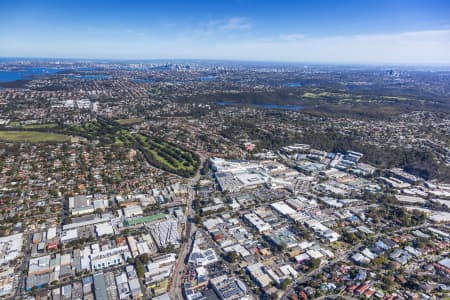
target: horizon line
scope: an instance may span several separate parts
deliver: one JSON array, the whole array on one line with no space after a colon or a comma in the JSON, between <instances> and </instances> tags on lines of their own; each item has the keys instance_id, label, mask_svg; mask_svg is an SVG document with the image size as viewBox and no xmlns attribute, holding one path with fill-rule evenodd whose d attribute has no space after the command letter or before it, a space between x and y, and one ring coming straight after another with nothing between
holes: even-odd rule
<instances>
[{"instance_id":1,"label":"horizon line","mask_svg":"<svg viewBox=\"0 0 450 300\"><path fill-rule=\"evenodd\" d=\"M324 61L310 62L304 61L262 60L219 58L118 58L106 57L102 58L88 57L60 57L38 56L4 56L0 55L0 59L11 59L34 60L57 60L90 61L119 61L124 62L139 61L143 62L148 61L193 61L212 62L216 61L221 62L230 62L253 63L285 64L295 64L308 66L309 65L321 65L350 66L376 66L383 67L381 66L422 67L450 67L450 62L441 63L431 62L356 62L330 62Z\"/></svg>"}]
</instances>

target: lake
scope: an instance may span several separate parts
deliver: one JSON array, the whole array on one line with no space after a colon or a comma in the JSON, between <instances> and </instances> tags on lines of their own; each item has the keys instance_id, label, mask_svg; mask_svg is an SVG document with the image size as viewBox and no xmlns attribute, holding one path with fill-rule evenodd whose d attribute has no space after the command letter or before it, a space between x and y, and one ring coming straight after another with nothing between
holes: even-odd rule
<instances>
[{"instance_id":1,"label":"lake","mask_svg":"<svg viewBox=\"0 0 450 300\"><path fill-rule=\"evenodd\" d=\"M270 109L277 109L286 110L297 111L303 109L303 107L299 105L288 105L278 104L258 103L250 103L252 104L248 104L248 105L261 108ZM245 105L234 101L218 101L214 103L218 105L220 106L237 105Z\"/></svg>"}]
</instances>

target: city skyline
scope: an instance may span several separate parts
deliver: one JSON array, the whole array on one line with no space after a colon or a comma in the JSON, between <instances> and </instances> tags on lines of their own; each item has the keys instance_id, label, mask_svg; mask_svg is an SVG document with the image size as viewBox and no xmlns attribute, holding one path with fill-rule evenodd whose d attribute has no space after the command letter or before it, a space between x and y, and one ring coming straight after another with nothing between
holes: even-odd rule
<instances>
[{"instance_id":1,"label":"city skyline","mask_svg":"<svg viewBox=\"0 0 450 300\"><path fill-rule=\"evenodd\" d=\"M228 300L299 300L318 299L441 300L450 298L450 0L270 0L147 1L141 0L0 0L0 299L59 300L75 299Z\"/></svg>"},{"instance_id":2,"label":"city skyline","mask_svg":"<svg viewBox=\"0 0 450 300\"><path fill-rule=\"evenodd\" d=\"M43 1L38 4L30 1L6 1L0 4L0 26L5 29L0 34L0 57L43 57L109 59L212 59L291 62L328 63L357 63L378 64L387 63L410 64L450 64L450 5L444 1L348 1L338 3L331 1L298 2L288 1L278 5L274 2L236 1L223 1L211 3L199 1L187 4L180 1L171 1L164 3L147 3L139 1L127 4L114 1L89 3L84 1L73 3L65 1Z\"/></svg>"}]
</instances>

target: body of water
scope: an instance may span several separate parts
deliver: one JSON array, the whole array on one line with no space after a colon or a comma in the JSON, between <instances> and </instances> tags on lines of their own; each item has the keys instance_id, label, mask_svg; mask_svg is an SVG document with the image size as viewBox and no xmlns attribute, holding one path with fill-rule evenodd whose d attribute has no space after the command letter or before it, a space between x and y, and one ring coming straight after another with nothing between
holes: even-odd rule
<instances>
[{"instance_id":1,"label":"body of water","mask_svg":"<svg viewBox=\"0 0 450 300\"><path fill-rule=\"evenodd\" d=\"M269 109L277 109L288 110L297 111L303 109L303 107L299 105L293 105L273 104L269 104L265 103L263 104L253 103L248 105L252 106ZM235 101L218 101L214 103L221 106L236 105L241 104Z\"/></svg>"},{"instance_id":2,"label":"body of water","mask_svg":"<svg viewBox=\"0 0 450 300\"><path fill-rule=\"evenodd\" d=\"M301 87L302 85L301 83L297 82L293 82L289 83L286 83L285 86L288 87L294 88L295 87Z\"/></svg>"},{"instance_id":3,"label":"body of water","mask_svg":"<svg viewBox=\"0 0 450 300\"><path fill-rule=\"evenodd\" d=\"M201 79L199 80L204 81L211 81L216 79L216 77L214 76L204 76L199 78Z\"/></svg>"},{"instance_id":4,"label":"body of water","mask_svg":"<svg viewBox=\"0 0 450 300\"><path fill-rule=\"evenodd\" d=\"M53 68L39 67L27 67L22 69L8 70L0 70L0 82L11 82L19 80L30 80L37 77L41 76L50 75L56 74L60 72L73 71L75 70L80 71L92 71L96 69L91 67L82 67L74 69ZM106 75L78 75L83 79L103 79L102 77Z\"/></svg>"},{"instance_id":5,"label":"body of water","mask_svg":"<svg viewBox=\"0 0 450 300\"><path fill-rule=\"evenodd\" d=\"M12 82L18 80L28 80L33 79L33 78L38 76L55 74L63 70L62 69L48 68L25 68L27 69L13 70L0 70L0 82Z\"/></svg>"}]
</instances>

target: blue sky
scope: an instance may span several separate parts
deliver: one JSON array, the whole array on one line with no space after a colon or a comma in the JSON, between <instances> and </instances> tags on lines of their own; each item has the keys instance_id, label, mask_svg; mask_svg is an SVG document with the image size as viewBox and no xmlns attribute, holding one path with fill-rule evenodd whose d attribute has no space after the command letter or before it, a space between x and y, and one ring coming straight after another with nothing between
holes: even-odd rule
<instances>
[{"instance_id":1,"label":"blue sky","mask_svg":"<svg viewBox=\"0 0 450 300\"><path fill-rule=\"evenodd\" d=\"M343 63L419 63L450 64L450 1L417 0L367 0L253 1L248 0L172 1L74 1L39 1L1 0L0 5L0 56L25 57L115 58L126 59L194 58Z\"/></svg>"}]
</instances>

